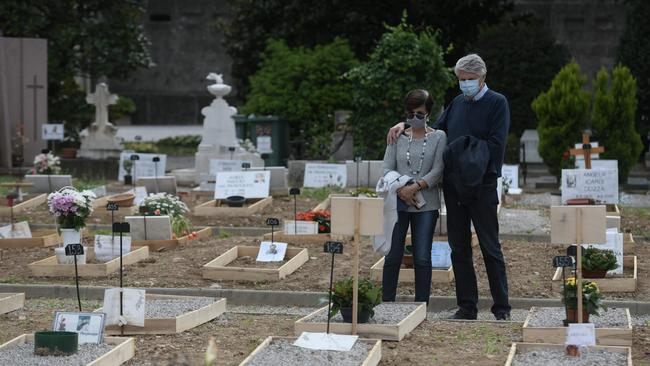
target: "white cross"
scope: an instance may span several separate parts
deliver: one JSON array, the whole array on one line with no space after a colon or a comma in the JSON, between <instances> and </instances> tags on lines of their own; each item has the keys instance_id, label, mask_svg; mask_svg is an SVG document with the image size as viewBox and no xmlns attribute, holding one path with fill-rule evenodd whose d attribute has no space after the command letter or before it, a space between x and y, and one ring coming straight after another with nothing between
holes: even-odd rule
<instances>
[{"instance_id":1,"label":"white cross","mask_svg":"<svg viewBox=\"0 0 650 366\"><path fill-rule=\"evenodd\" d=\"M99 130L103 129L109 124L108 113L108 105L117 104L118 96L109 92L108 87L105 83L100 83L96 85L96 89L94 94L88 94L86 98L87 103L95 105L95 123L98 129Z\"/></svg>"}]
</instances>

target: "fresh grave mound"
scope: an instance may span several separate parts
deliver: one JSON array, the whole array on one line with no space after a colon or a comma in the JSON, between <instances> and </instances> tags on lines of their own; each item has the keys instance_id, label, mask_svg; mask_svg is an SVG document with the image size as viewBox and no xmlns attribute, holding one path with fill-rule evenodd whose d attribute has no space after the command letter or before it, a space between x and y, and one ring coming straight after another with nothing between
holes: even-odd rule
<instances>
[{"instance_id":1,"label":"fresh grave mound","mask_svg":"<svg viewBox=\"0 0 650 366\"><path fill-rule=\"evenodd\" d=\"M25 343L4 348L0 350L0 365L42 366L58 366L81 365L85 365L97 359L111 350L115 346L104 343L102 344L79 344L77 353L67 356L38 356L34 355L34 342L25 342Z\"/></svg>"},{"instance_id":2,"label":"fresh grave mound","mask_svg":"<svg viewBox=\"0 0 650 366\"><path fill-rule=\"evenodd\" d=\"M388 302L377 305L374 309L374 317L369 319L368 324L397 324L403 320L417 308L420 304L407 303L409 304L393 303ZM308 322L323 323L327 323L327 315L326 311L317 314L313 317L307 320ZM339 313L331 319L331 322L343 323L342 315Z\"/></svg>"},{"instance_id":3,"label":"fresh grave mound","mask_svg":"<svg viewBox=\"0 0 650 366\"><path fill-rule=\"evenodd\" d=\"M563 327L563 320L566 319L565 310L563 307L541 307L535 309L528 324L529 327ZM602 310L599 316L594 315L590 315L589 322L594 324L596 328L626 328L628 327L626 310L622 308L610 308L606 311Z\"/></svg>"},{"instance_id":4,"label":"fresh grave mound","mask_svg":"<svg viewBox=\"0 0 650 366\"><path fill-rule=\"evenodd\" d=\"M558 349L552 349L528 351L516 354L512 362L512 366L547 366L551 365L556 366L622 366L627 365L627 354L623 353L610 352L606 350L598 349L592 349L581 352L581 357L572 357L566 356L563 348Z\"/></svg>"},{"instance_id":5,"label":"fresh grave mound","mask_svg":"<svg viewBox=\"0 0 650 366\"><path fill-rule=\"evenodd\" d=\"M254 356L247 364L247 366L291 365L306 365L315 366L326 365L349 366L356 366L361 365L368 355L373 345L357 341L349 352L314 350L294 346L292 340L279 339L275 339Z\"/></svg>"},{"instance_id":6,"label":"fresh grave mound","mask_svg":"<svg viewBox=\"0 0 650 366\"><path fill-rule=\"evenodd\" d=\"M251 268L274 269L280 268L286 262L286 257L284 261L272 262L262 262L256 261L255 257L248 256L244 256L238 258L227 265L229 267Z\"/></svg>"},{"instance_id":7,"label":"fresh grave mound","mask_svg":"<svg viewBox=\"0 0 650 366\"><path fill-rule=\"evenodd\" d=\"M147 299L145 307L145 318L149 319L172 318L176 317L212 304L219 299L211 298L193 298L189 299Z\"/></svg>"}]
</instances>

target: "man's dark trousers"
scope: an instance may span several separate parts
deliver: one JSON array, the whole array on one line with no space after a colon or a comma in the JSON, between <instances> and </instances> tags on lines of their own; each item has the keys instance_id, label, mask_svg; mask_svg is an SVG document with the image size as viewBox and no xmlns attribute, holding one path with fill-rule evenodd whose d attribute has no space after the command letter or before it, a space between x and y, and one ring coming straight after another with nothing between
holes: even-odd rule
<instances>
[{"instance_id":1,"label":"man's dark trousers","mask_svg":"<svg viewBox=\"0 0 650 366\"><path fill-rule=\"evenodd\" d=\"M477 313L478 293L476 276L472 260L471 231L470 221L472 222L478 237L486 268L492 296L494 303L490 311L495 314L509 314L511 309L508 299L508 287L505 263L498 237L499 231L497 212L498 199L496 189L496 183L481 187L481 191L477 199L467 204L461 204L454 188L450 183L444 183L443 189L447 211L447 220L448 238L452 252L451 256L455 278L457 303L460 311L463 315L474 317Z\"/></svg>"}]
</instances>

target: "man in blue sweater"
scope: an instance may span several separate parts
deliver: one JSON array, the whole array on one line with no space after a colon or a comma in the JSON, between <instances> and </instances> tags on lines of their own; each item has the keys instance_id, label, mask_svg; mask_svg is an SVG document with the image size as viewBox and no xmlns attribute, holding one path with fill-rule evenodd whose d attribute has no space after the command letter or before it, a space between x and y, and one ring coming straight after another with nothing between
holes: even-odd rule
<instances>
[{"instance_id":1,"label":"man in blue sweater","mask_svg":"<svg viewBox=\"0 0 650 366\"><path fill-rule=\"evenodd\" d=\"M444 179L443 189L447 211L447 225L449 242L452 250L452 261L455 277L457 304L459 308L452 318L457 319L476 319L477 315L478 292L471 244L471 222L477 234L484 259L492 296L494 303L491 309L497 320L506 320L510 318L510 310L505 262L499 241L499 227L497 213L498 198L496 189L505 153L506 138L510 122L508 101L504 96L489 89L485 81L487 69L483 60L477 54L470 54L459 59L454 68L462 94L458 95L448 106L432 127L447 132L447 140L450 145L457 139L468 135L484 141L488 144L489 161L481 186L477 187L476 198L470 202L462 201L449 179ZM391 143L404 131L405 123L399 123L389 131L387 142Z\"/></svg>"}]
</instances>

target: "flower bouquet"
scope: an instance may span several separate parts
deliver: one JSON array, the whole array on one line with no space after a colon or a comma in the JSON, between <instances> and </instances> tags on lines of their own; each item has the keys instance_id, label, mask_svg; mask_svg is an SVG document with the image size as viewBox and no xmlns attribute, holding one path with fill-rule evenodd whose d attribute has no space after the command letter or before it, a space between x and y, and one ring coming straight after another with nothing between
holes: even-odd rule
<instances>
[{"instance_id":1,"label":"flower bouquet","mask_svg":"<svg viewBox=\"0 0 650 366\"><path fill-rule=\"evenodd\" d=\"M60 164L60 159L56 156L50 152L48 153L42 153L36 156L34 160L34 166L32 170L33 174L42 174L47 175L56 174L60 173L61 169Z\"/></svg>"},{"instance_id":2,"label":"flower bouquet","mask_svg":"<svg viewBox=\"0 0 650 366\"><path fill-rule=\"evenodd\" d=\"M177 196L165 193L160 193L154 194L152 193L142 201L140 206L141 210L144 214L157 216L166 215L170 216L172 231L176 237L187 236L192 239L198 235L192 229L192 225L189 219L184 216L189 210L186 204L181 201Z\"/></svg>"},{"instance_id":3,"label":"flower bouquet","mask_svg":"<svg viewBox=\"0 0 650 366\"><path fill-rule=\"evenodd\" d=\"M598 287L596 282L585 280L582 281L583 322L589 322L589 315L598 315L601 309L606 310L606 307L603 303L603 296ZM562 295L562 302L567 306L567 319L569 323L577 323L577 308L576 281L575 277L571 277L566 280Z\"/></svg>"},{"instance_id":4,"label":"flower bouquet","mask_svg":"<svg viewBox=\"0 0 650 366\"><path fill-rule=\"evenodd\" d=\"M318 223L318 233L330 233L331 225L331 213L326 210L314 210L316 211L301 212L297 213L296 220L303 221L314 221Z\"/></svg>"},{"instance_id":5,"label":"flower bouquet","mask_svg":"<svg viewBox=\"0 0 650 366\"><path fill-rule=\"evenodd\" d=\"M59 264L72 264L75 259L71 256L65 256L65 251L64 247L69 244L81 244L81 229L86 226L85 220L92 214L93 210L92 204L96 194L90 191L80 191L72 187L64 187L59 190L48 195L47 200L50 212L55 216L63 242L63 246L55 249L55 253ZM85 264L85 254L78 258L80 264Z\"/></svg>"}]
</instances>

